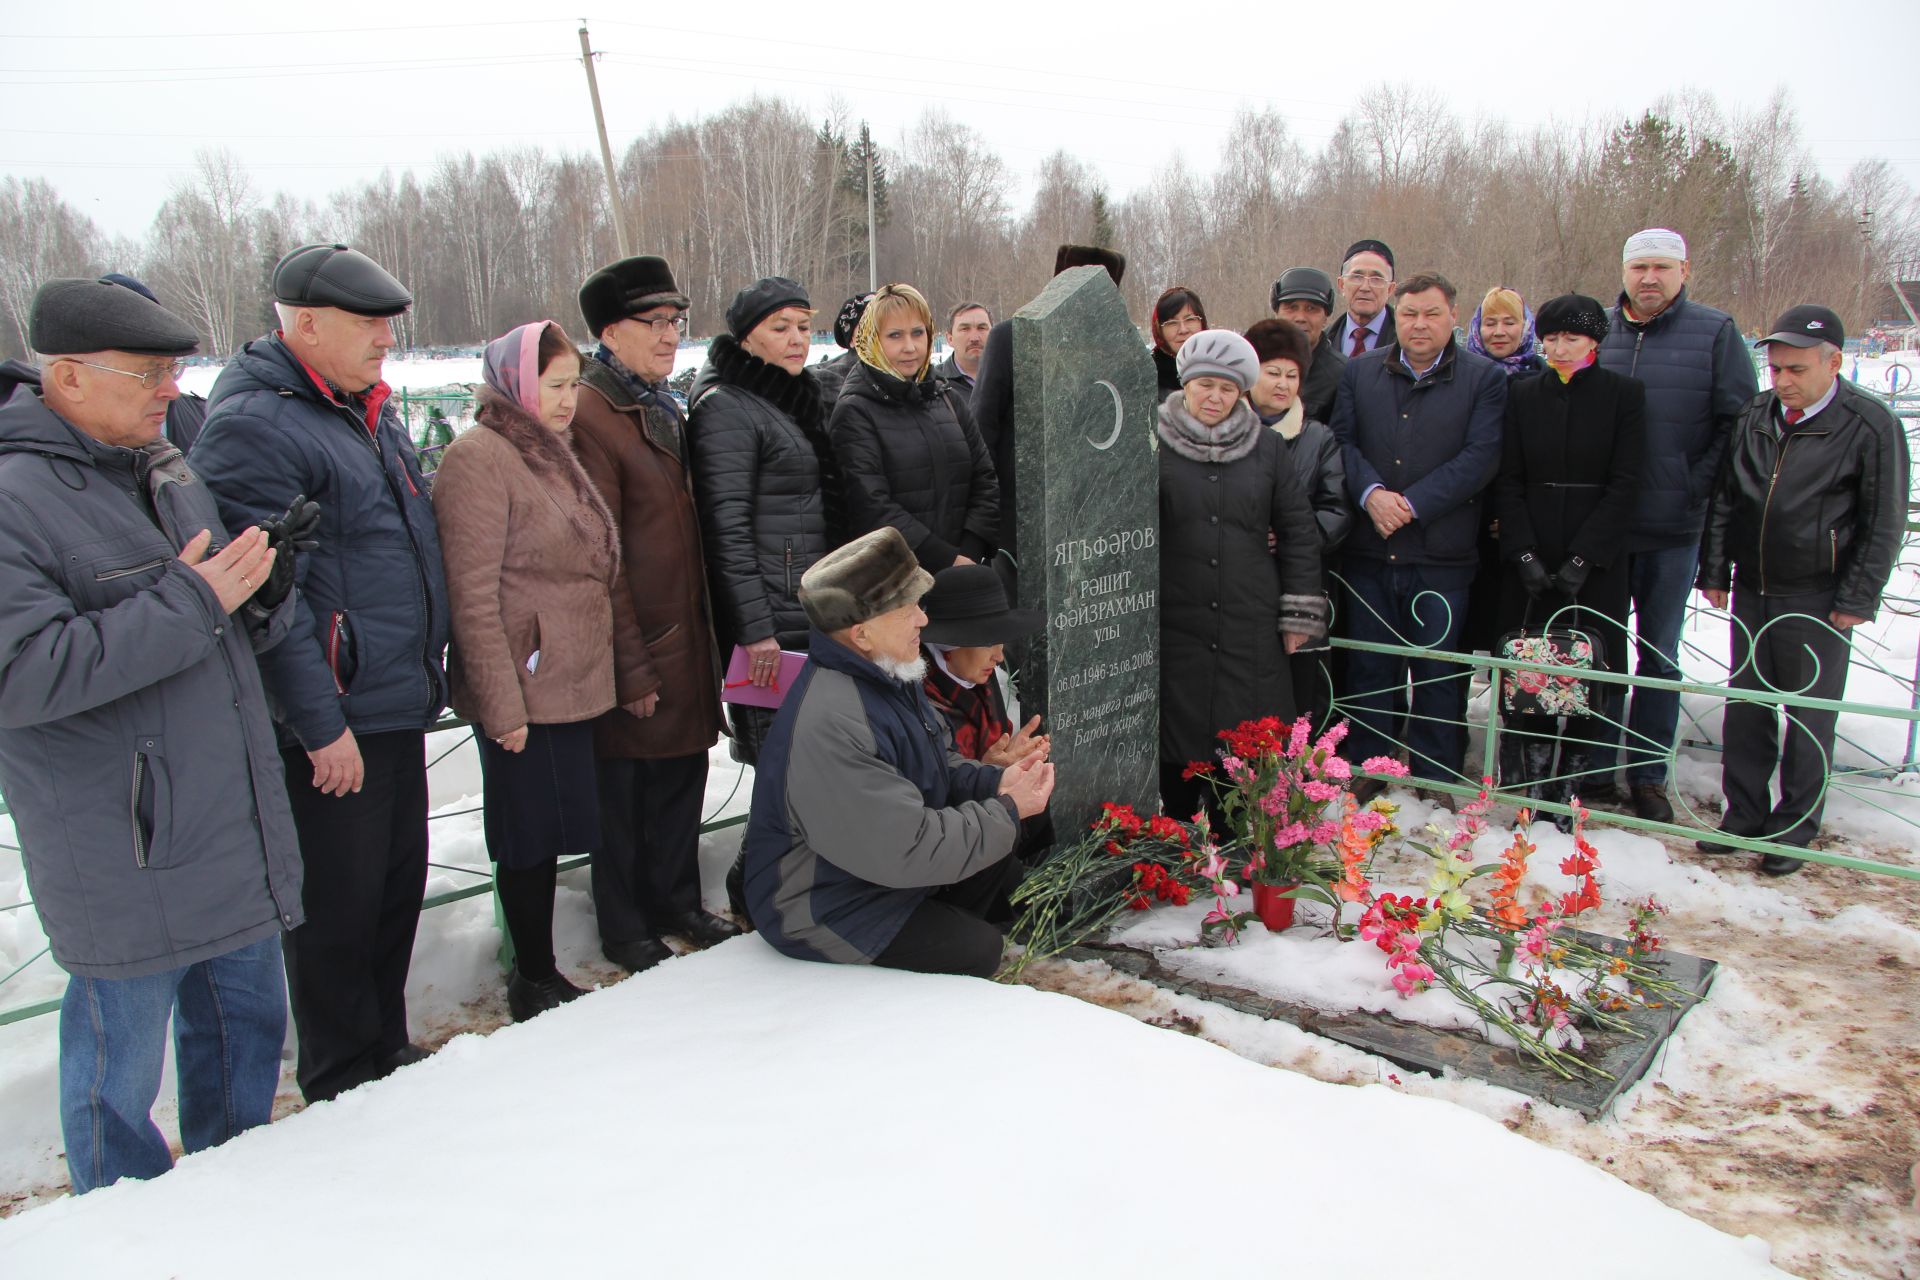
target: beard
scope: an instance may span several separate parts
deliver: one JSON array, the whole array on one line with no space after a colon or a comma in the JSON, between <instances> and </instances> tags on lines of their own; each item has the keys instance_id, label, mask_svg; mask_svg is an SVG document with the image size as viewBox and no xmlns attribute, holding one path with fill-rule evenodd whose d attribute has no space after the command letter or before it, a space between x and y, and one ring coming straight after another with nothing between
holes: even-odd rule
<instances>
[{"instance_id":1,"label":"beard","mask_svg":"<svg viewBox=\"0 0 1920 1280\"><path fill-rule=\"evenodd\" d=\"M919 684L925 679L927 672L927 663L924 655L918 655L910 661L905 662L882 656L876 655L872 658L873 664L890 677L906 684Z\"/></svg>"}]
</instances>

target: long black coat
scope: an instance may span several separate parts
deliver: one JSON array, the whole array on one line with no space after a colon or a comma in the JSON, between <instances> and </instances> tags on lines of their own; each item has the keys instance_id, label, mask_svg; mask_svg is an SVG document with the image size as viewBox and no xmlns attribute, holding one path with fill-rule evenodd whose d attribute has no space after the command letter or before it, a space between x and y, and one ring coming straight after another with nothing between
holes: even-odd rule
<instances>
[{"instance_id":1,"label":"long black coat","mask_svg":"<svg viewBox=\"0 0 1920 1280\"><path fill-rule=\"evenodd\" d=\"M888 525L900 529L922 566L932 573L951 566L959 554L984 563L997 545L1000 499L993 463L964 402L933 377L911 383L856 361L832 411L830 435L845 478L851 537Z\"/></svg>"},{"instance_id":2,"label":"long black coat","mask_svg":"<svg viewBox=\"0 0 1920 1280\"><path fill-rule=\"evenodd\" d=\"M826 429L820 391L812 370L793 375L746 352L732 336L721 335L709 347L708 363L693 386L688 433L693 479L721 651L773 637L786 649L805 649L810 624L796 596L801 574L841 542L845 516L838 470Z\"/></svg>"},{"instance_id":3,"label":"long black coat","mask_svg":"<svg viewBox=\"0 0 1920 1280\"><path fill-rule=\"evenodd\" d=\"M1320 531L1282 436L1263 426L1251 454L1230 463L1204 463L1179 455L1163 441L1160 448L1161 592L1161 760L1172 765L1214 758L1218 731L1264 715L1294 716L1295 704L1279 626L1284 595L1313 598L1320 594ZM1276 550L1268 551L1268 531L1278 536Z\"/></svg>"},{"instance_id":4,"label":"long black coat","mask_svg":"<svg viewBox=\"0 0 1920 1280\"><path fill-rule=\"evenodd\" d=\"M1645 388L1639 381L1594 365L1581 370L1566 384L1551 370L1512 381L1504 417L1502 463L1493 488L1504 568L1500 610L1501 631L1528 625L1538 628L1567 601L1556 597L1530 603L1513 564L1531 549L1551 574L1570 556L1578 555L1591 565L1591 574L1576 600L1589 619L1561 613L1559 624L1595 627L1603 637L1607 670L1626 669L1625 622L1630 598L1625 545L1638 499L1645 446Z\"/></svg>"},{"instance_id":5,"label":"long black coat","mask_svg":"<svg viewBox=\"0 0 1920 1280\"><path fill-rule=\"evenodd\" d=\"M1311 351L1309 368L1303 372L1299 395L1308 418L1323 423L1331 422L1342 374L1346 364L1346 357L1331 343L1331 329L1323 333L1320 341Z\"/></svg>"}]
</instances>

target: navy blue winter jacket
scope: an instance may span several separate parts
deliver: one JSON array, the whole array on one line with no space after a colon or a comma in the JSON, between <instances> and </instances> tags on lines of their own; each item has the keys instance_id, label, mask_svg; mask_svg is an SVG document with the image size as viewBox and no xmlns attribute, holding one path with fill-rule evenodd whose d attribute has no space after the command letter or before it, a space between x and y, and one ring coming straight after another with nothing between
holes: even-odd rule
<instances>
[{"instance_id":1,"label":"navy blue winter jacket","mask_svg":"<svg viewBox=\"0 0 1920 1280\"><path fill-rule=\"evenodd\" d=\"M928 893L995 864L1012 852L1018 835L1017 809L997 793L1002 770L964 759L954 749L945 718L928 702L921 683L898 681L816 629L809 637L809 658L777 713L759 755L750 817L744 842L746 899L753 922L771 946L796 958L847 963L871 962L885 950Z\"/></svg>"},{"instance_id":2,"label":"navy blue winter jacket","mask_svg":"<svg viewBox=\"0 0 1920 1280\"><path fill-rule=\"evenodd\" d=\"M1508 380L1500 365L1449 342L1435 370L1417 383L1402 361L1398 344L1381 347L1347 363L1331 425L1342 448L1348 491L1358 511L1343 547L1344 554L1386 564L1460 570L1470 576L1477 564L1480 498L1499 468ZM1367 491L1378 485L1406 497L1416 518L1387 539L1382 539L1362 504Z\"/></svg>"},{"instance_id":3,"label":"navy blue winter jacket","mask_svg":"<svg viewBox=\"0 0 1920 1280\"><path fill-rule=\"evenodd\" d=\"M428 728L446 704L445 656L450 614L432 505L413 445L386 399L386 383L376 384L364 411L335 396L277 337L251 341L221 374L212 392L210 416L191 454L192 468L211 488L230 531L282 514L293 497L303 492L322 508L317 550L299 556L297 582L302 603L287 639L260 660L282 742L312 750L333 743L350 727L356 735ZM372 413L377 428L370 431L364 413Z\"/></svg>"},{"instance_id":4,"label":"navy blue winter jacket","mask_svg":"<svg viewBox=\"0 0 1920 1280\"><path fill-rule=\"evenodd\" d=\"M1640 380L1646 387L1646 437L1637 508L1627 543L1628 550L1651 550L1699 543L1709 502L1734 424L1758 390L1754 364L1732 318L1722 311L1689 301L1684 287L1671 305L1644 325L1627 318L1624 293L1610 314L1611 328L1598 352L1599 366Z\"/></svg>"}]
</instances>

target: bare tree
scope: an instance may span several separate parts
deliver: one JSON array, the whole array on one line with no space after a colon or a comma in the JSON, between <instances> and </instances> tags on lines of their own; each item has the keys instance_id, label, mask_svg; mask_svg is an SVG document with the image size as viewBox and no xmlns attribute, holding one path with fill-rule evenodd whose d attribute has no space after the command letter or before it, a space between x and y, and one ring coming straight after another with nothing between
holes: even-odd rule
<instances>
[{"instance_id":1,"label":"bare tree","mask_svg":"<svg viewBox=\"0 0 1920 1280\"><path fill-rule=\"evenodd\" d=\"M199 329L210 351L228 353L237 347L242 328L254 327L260 288L255 240L260 201L249 175L232 152L222 149L197 152L195 179L176 188L155 217L151 253L153 285L171 308Z\"/></svg>"},{"instance_id":2,"label":"bare tree","mask_svg":"<svg viewBox=\"0 0 1920 1280\"><path fill-rule=\"evenodd\" d=\"M51 278L99 275L102 237L91 221L69 206L46 180L8 177L0 181L0 323L0 352L11 357L25 357L28 351L28 322L32 297L42 283Z\"/></svg>"}]
</instances>

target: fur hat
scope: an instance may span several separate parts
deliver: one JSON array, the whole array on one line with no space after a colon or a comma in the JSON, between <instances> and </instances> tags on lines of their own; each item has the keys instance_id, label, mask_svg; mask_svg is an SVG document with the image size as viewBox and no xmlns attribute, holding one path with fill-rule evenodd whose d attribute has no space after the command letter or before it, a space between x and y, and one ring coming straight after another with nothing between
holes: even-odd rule
<instances>
[{"instance_id":1,"label":"fur hat","mask_svg":"<svg viewBox=\"0 0 1920 1280\"><path fill-rule=\"evenodd\" d=\"M1589 296L1569 292L1543 303L1535 314L1535 333L1541 340L1555 333L1571 333L1591 337L1596 343L1604 341L1610 328L1607 312L1600 302Z\"/></svg>"},{"instance_id":2,"label":"fur hat","mask_svg":"<svg viewBox=\"0 0 1920 1280\"><path fill-rule=\"evenodd\" d=\"M906 540L897 528L884 526L851 541L817 561L802 576L798 597L812 625L824 633L839 631L917 601L933 586L933 576L920 566Z\"/></svg>"},{"instance_id":3,"label":"fur hat","mask_svg":"<svg viewBox=\"0 0 1920 1280\"><path fill-rule=\"evenodd\" d=\"M1254 350L1258 363L1263 365L1273 359L1284 359L1294 361L1303 378L1310 367L1312 355L1304 332L1297 326L1282 318L1271 318L1257 322L1245 332L1245 337Z\"/></svg>"},{"instance_id":4,"label":"fur hat","mask_svg":"<svg viewBox=\"0 0 1920 1280\"><path fill-rule=\"evenodd\" d=\"M1259 378L1259 360L1252 345L1240 335L1229 330L1209 329L1195 334L1182 345L1176 359L1177 372L1182 387L1197 377L1209 376L1232 380L1244 394Z\"/></svg>"},{"instance_id":5,"label":"fur hat","mask_svg":"<svg viewBox=\"0 0 1920 1280\"><path fill-rule=\"evenodd\" d=\"M1094 246L1071 244L1061 244L1056 252L1055 276L1074 267L1093 265L1105 268L1117 286L1122 282L1126 264L1125 256L1113 250Z\"/></svg>"},{"instance_id":6,"label":"fur hat","mask_svg":"<svg viewBox=\"0 0 1920 1280\"><path fill-rule=\"evenodd\" d=\"M626 258L609 265L590 275L580 288L578 297L583 318L595 339L610 325L643 311L669 305L684 311L690 307L690 299L678 289L666 259L651 255Z\"/></svg>"}]
</instances>

